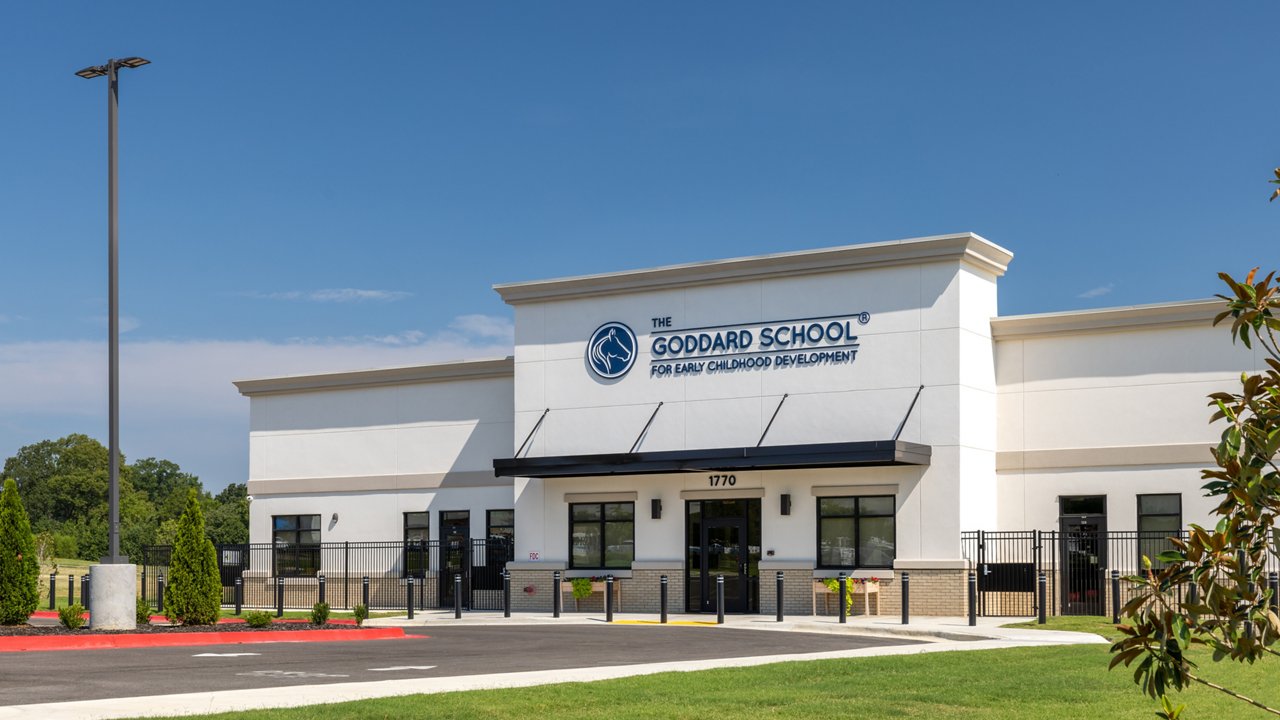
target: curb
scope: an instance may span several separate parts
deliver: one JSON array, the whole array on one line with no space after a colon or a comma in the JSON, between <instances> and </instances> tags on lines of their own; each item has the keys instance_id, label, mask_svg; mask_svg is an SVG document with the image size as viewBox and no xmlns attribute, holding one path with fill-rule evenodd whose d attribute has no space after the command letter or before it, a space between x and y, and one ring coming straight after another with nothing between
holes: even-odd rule
<instances>
[{"instance_id":1,"label":"curb","mask_svg":"<svg viewBox=\"0 0 1280 720\"><path fill-rule=\"evenodd\" d=\"M39 610L30 614L30 618L47 619L58 619L60 615L55 611ZM218 618L217 624L241 624L247 621L242 617L232 616ZM272 623L309 623L308 618L273 618ZM355 619L340 618L327 620L327 624L334 625L356 625ZM150 620L155 623L169 623L168 618L163 615L151 615ZM91 614L87 612L81 616L87 620L91 618Z\"/></svg>"},{"instance_id":2,"label":"curb","mask_svg":"<svg viewBox=\"0 0 1280 720\"><path fill-rule=\"evenodd\" d=\"M407 639L402 628L371 628L352 630L308 630L288 632L286 636L274 633L220 632L216 631L167 634L68 635L48 636L0 636L0 653L17 652L141 648L292 642L320 642Z\"/></svg>"}]
</instances>

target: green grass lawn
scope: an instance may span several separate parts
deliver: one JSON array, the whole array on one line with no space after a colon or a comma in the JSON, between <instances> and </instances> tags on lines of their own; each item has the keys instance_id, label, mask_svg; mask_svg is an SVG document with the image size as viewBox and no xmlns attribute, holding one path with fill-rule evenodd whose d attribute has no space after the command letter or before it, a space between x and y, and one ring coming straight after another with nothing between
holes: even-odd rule
<instances>
[{"instance_id":1,"label":"green grass lawn","mask_svg":"<svg viewBox=\"0 0 1280 720\"><path fill-rule=\"evenodd\" d=\"M925 655L782 663L757 667L665 674L590 683L571 683L523 689L464 692L363 701L316 707L212 715L201 718L295 720L321 717L336 720L535 717L601 719L630 718L862 718L967 718L1024 720L1074 718L1151 718L1157 704L1140 694L1126 671L1107 672L1108 647L1096 645L937 653ZM1211 666L1206 657L1204 675L1273 704L1280 704L1280 661L1251 667L1225 663ZM1188 719L1266 717L1263 713L1206 688L1194 688L1176 699L1188 705ZM1109 627L1103 618L1061 618L1044 627L1051 629L1091 631Z\"/></svg>"}]
</instances>

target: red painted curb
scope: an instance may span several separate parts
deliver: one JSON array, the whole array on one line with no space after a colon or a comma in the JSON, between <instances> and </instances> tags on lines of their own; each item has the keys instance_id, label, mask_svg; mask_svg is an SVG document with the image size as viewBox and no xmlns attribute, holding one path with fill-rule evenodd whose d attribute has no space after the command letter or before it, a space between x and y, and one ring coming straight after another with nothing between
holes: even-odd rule
<instances>
[{"instance_id":1,"label":"red painted curb","mask_svg":"<svg viewBox=\"0 0 1280 720\"><path fill-rule=\"evenodd\" d=\"M55 611L36 611L29 617L44 619L57 619L60 615ZM245 622L243 617L230 616L232 617L223 617L218 620L218 624L236 624ZM271 622L282 623L309 623L308 618L283 618L277 619L273 618ZM354 619L330 619L327 624L340 625L352 625L356 624ZM153 615L149 617L152 622L167 623L168 619L163 615ZM91 614L86 612L82 616L88 620Z\"/></svg>"},{"instance_id":2,"label":"red painted curb","mask_svg":"<svg viewBox=\"0 0 1280 720\"><path fill-rule=\"evenodd\" d=\"M407 637L401 627L346 630L306 630L283 633L221 632L216 631L163 634L73 635L45 636L0 636L0 652L49 651L189 646L286 642L321 642L402 639Z\"/></svg>"}]
</instances>

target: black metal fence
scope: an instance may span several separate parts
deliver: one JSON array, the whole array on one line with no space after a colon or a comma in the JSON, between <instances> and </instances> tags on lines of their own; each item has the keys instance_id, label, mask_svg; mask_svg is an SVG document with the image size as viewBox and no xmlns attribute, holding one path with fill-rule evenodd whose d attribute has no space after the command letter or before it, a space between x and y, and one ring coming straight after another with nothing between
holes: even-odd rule
<instances>
[{"instance_id":1,"label":"black metal fence","mask_svg":"<svg viewBox=\"0 0 1280 720\"><path fill-rule=\"evenodd\" d=\"M1025 531L1003 532L970 531L962 533L963 556L973 563L978 576L978 614L985 616L1027 616L1037 614L1037 577L1044 572L1047 584L1046 615L1110 615L1112 606L1111 571L1118 571L1121 577L1141 574L1144 555L1158 568L1158 554L1173 548L1167 532L1072 530L1068 531ZM1120 604L1127 602L1136 590L1123 580L1120 584ZM1268 564L1272 570L1280 568L1280 561L1272 556Z\"/></svg>"},{"instance_id":2,"label":"black metal fence","mask_svg":"<svg viewBox=\"0 0 1280 720\"><path fill-rule=\"evenodd\" d=\"M460 589L462 607L472 610L502 610L502 576L506 563L514 557L510 540L495 538L456 542L423 541L413 542L352 542L303 545L244 544L215 546L223 589L223 605L235 606L238 580L244 608L273 608L282 600L285 608L308 609L317 602L327 602L332 608L349 609L362 602L371 610L406 609L411 577L415 609L454 608L456 586ZM161 582L168 582L171 546L147 546L142 549L141 596L156 607Z\"/></svg>"}]
</instances>

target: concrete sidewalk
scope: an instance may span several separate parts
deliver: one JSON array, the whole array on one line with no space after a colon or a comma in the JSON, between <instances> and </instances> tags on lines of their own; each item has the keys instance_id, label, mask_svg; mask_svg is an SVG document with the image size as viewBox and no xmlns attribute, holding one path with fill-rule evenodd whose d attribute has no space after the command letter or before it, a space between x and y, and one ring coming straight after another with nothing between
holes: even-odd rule
<instances>
[{"instance_id":1,"label":"concrete sidewalk","mask_svg":"<svg viewBox=\"0 0 1280 720\"><path fill-rule=\"evenodd\" d=\"M1106 643L1101 636L1085 633L1000 627L1005 624L1032 621L1031 617L979 617L975 626L969 626L966 617L918 617L903 626L898 618L883 616L849 616L845 624L840 624L837 616L795 616L780 623L771 615L726 615L722 627L780 632L823 633L843 633L884 637L898 637L937 642L1005 641L1025 645ZM401 616L365 621L367 626L427 627L451 625L538 625L601 624L607 621L603 613L562 613L561 618L553 618L550 613L514 613L506 619L501 612L464 612L461 619L455 619L453 611L416 611L413 621ZM703 614L669 614L667 624L717 628L716 616ZM659 615L614 613L614 624L659 625Z\"/></svg>"},{"instance_id":2,"label":"concrete sidewalk","mask_svg":"<svg viewBox=\"0 0 1280 720\"><path fill-rule=\"evenodd\" d=\"M618 666L589 667L490 674L292 686L286 688L266 688L8 706L0 706L0 719L71 720L194 715L207 713L302 706L416 694L523 687L568 682L585 682L677 671L683 672L784 662L1076 644L1107 643L1101 636L1083 633L1003 628L999 624L1018 621L1022 618L980 618L976 627L970 627L965 618L923 618L905 627L886 617L854 617L842 626L836 618L805 617L778 623L770 616L727 616L724 625L717 625L714 615L670 615L669 622L713 633L723 628L758 630L762 632L835 633L908 637L918 643L822 652L647 663ZM418 612L412 622L405 617L376 619L368 625L430 627L469 625L571 625L604 624L603 615L572 613L555 620L548 614L517 613L506 619L499 613L467 613L458 621L451 612ZM635 626L658 625L656 615L616 614L614 623Z\"/></svg>"}]
</instances>

